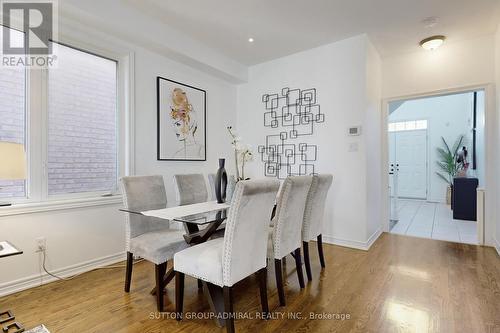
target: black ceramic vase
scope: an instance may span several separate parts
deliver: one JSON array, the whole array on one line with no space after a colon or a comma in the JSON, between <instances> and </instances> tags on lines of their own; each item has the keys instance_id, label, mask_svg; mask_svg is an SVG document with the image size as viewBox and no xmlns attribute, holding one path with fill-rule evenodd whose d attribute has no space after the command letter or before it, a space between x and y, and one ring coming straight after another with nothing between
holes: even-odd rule
<instances>
[{"instance_id":1,"label":"black ceramic vase","mask_svg":"<svg viewBox=\"0 0 500 333\"><path fill-rule=\"evenodd\" d=\"M215 190L217 201L217 203L224 203L226 199L227 178L227 174L225 168L225 159L219 159L219 168L216 175L215 184Z\"/></svg>"}]
</instances>

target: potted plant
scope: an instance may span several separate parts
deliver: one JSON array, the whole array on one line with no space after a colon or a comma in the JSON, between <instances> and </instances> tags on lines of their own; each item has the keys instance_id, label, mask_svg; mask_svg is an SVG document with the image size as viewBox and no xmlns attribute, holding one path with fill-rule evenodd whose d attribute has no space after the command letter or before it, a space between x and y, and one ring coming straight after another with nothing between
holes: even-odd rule
<instances>
[{"instance_id":1,"label":"potted plant","mask_svg":"<svg viewBox=\"0 0 500 333\"><path fill-rule=\"evenodd\" d=\"M439 156L439 160L437 162L438 167L442 172L436 172L437 175L448 184L446 199L446 204L451 204L453 210L453 200L452 196L453 190L453 178L457 175L461 168L461 165L458 161L458 151L461 146L464 139L464 135L460 135L455 142L455 144L451 148L443 137L441 137L443 143L443 147L438 147L437 152Z\"/></svg>"}]
</instances>

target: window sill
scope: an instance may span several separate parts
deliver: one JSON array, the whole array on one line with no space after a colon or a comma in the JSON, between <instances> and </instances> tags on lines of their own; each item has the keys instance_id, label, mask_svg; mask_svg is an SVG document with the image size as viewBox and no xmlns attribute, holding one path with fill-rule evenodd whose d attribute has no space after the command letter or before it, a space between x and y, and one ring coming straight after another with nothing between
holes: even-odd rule
<instances>
[{"instance_id":1,"label":"window sill","mask_svg":"<svg viewBox=\"0 0 500 333\"><path fill-rule=\"evenodd\" d=\"M122 195L114 195L114 196L104 197L76 198L78 199L59 200L31 203L13 204L12 206L0 207L0 217L33 213L42 212L62 210L81 208L88 207L122 204Z\"/></svg>"}]
</instances>

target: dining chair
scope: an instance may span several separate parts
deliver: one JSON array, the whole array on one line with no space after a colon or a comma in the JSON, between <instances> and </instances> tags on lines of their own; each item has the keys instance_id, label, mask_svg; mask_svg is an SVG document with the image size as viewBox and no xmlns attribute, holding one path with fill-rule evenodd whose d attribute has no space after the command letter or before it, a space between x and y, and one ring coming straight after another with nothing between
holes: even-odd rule
<instances>
[{"instance_id":1,"label":"dining chair","mask_svg":"<svg viewBox=\"0 0 500 333\"><path fill-rule=\"evenodd\" d=\"M203 174L176 174L174 177L177 199L179 206L199 203L208 201L208 192ZM183 226L187 234L192 234L199 231L199 226L194 224L184 223ZM217 229L217 231L213 234L211 238L223 237L225 223L223 222ZM198 288L202 289L202 282L198 278Z\"/></svg>"},{"instance_id":2,"label":"dining chair","mask_svg":"<svg viewBox=\"0 0 500 333\"><path fill-rule=\"evenodd\" d=\"M205 180L203 174L174 174L174 180L176 191L177 200L179 205L186 205L199 203L208 201L208 194L206 185ZM187 233L194 233L200 230L199 229L198 226L184 223L184 228Z\"/></svg>"},{"instance_id":3,"label":"dining chair","mask_svg":"<svg viewBox=\"0 0 500 333\"><path fill-rule=\"evenodd\" d=\"M283 183L277 201L275 214L272 221L272 227L269 227L268 246L268 258L274 259L275 267L276 282L278 290L279 301L281 306L285 306L285 298L282 267L284 258L289 254L293 256L295 260L300 289L305 287L302 269L301 254L301 236L303 219L306 200L312 180L312 176L288 176Z\"/></svg>"},{"instance_id":4,"label":"dining chair","mask_svg":"<svg viewBox=\"0 0 500 333\"><path fill-rule=\"evenodd\" d=\"M174 174L174 180L176 187L177 193L177 197L179 205L185 205L199 203L208 201L208 194L206 185L205 180L203 174Z\"/></svg>"},{"instance_id":5,"label":"dining chair","mask_svg":"<svg viewBox=\"0 0 500 333\"><path fill-rule=\"evenodd\" d=\"M168 280L164 281L168 260L173 259L175 253L188 247L183 237L184 232L170 229L168 224L164 220L131 213L126 214L126 240L127 258L125 282L125 293L130 291L133 263L133 257L135 256L143 258L155 264L156 294L158 311L163 311L163 292L158 292L163 290ZM163 177L159 175L152 176L140 176L122 177L121 182L124 205L126 209L137 210L143 211L157 209L166 208L167 204L167 200Z\"/></svg>"},{"instance_id":6,"label":"dining chair","mask_svg":"<svg viewBox=\"0 0 500 333\"><path fill-rule=\"evenodd\" d=\"M177 320L182 320L183 308L184 278L186 274L201 279L207 283L222 289L227 330L229 333L234 332L233 301L233 285L256 272L259 281L260 293L263 314L267 316L269 312L267 300L267 291L266 244L268 236L268 221L279 186L279 180L248 180L238 182L235 189L232 204L229 210L224 237L211 240L176 253L174 260L174 268L176 276L176 306Z\"/></svg>"},{"instance_id":7,"label":"dining chair","mask_svg":"<svg viewBox=\"0 0 500 333\"><path fill-rule=\"evenodd\" d=\"M322 229L326 199L333 180L333 176L329 174L313 175L311 186L307 198L303 217L302 234L302 238L304 253L304 257L306 272L309 281L312 281L312 276L308 245L310 241L316 238L317 242L318 251L321 267L324 268L325 264L322 242Z\"/></svg>"}]
</instances>

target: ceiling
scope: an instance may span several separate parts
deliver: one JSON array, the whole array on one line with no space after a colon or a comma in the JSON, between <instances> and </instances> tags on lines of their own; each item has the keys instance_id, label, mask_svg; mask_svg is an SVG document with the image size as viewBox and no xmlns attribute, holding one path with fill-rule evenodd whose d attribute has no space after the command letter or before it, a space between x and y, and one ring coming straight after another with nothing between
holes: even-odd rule
<instances>
[{"instance_id":1,"label":"ceiling","mask_svg":"<svg viewBox=\"0 0 500 333\"><path fill-rule=\"evenodd\" d=\"M434 34L445 34L448 38L448 43L493 33L500 20L500 1L495 0L289 0L121 0L125 5L174 28L239 62L245 65L252 65L357 35L366 32L383 58L395 53L416 51L420 40ZM431 27L421 21L429 17L436 17L438 22ZM249 37L255 38L254 44L247 41Z\"/></svg>"}]
</instances>

